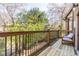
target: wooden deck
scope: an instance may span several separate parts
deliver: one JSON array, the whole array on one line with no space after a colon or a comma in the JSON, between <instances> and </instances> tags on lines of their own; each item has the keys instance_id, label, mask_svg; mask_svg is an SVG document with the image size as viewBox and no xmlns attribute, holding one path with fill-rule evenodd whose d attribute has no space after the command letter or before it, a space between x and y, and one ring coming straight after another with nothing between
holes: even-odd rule
<instances>
[{"instance_id":1,"label":"wooden deck","mask_svg":"<svg viewBox=\"0 0 79 59\"><path fill-rule=\"evenodd\" d=\"M39 56L76 56L76 54L75 54L73 46L69 45L62 45L61 42L62 42L60 38L56 43L51 46L50 46L38 55Z\"/></svg>"}]
</instances>

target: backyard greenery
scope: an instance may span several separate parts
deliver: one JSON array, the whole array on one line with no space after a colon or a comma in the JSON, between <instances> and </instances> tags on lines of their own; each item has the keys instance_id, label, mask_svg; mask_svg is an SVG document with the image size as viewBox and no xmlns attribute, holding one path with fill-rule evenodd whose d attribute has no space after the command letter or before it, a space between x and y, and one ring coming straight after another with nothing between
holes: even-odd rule
<instances>
[{"instance_id":1,"label":"backyard greenery","mask_svg":"<svg viewBox=\"0 0 79 59\"><path fill-rule=\"evenodd\" d=\"M48 20L46 16L45 12L39 10L39 8L33 8L33 9L26 11L24 10L17 14L16 17L17 18L15 22L14 26L12 26L13 24L7 27L8 29L8 31L32 31L43 30L47 29L45 28L45 24L49 21Z\"/></svg>"}]
</instances>

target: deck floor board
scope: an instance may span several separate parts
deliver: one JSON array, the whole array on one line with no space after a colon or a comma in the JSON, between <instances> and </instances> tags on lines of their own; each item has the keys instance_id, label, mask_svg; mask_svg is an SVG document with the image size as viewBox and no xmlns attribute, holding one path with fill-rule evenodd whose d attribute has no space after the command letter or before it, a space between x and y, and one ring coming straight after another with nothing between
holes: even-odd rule
<instances>
[{"instance_id":1,"label":"deck floor board","mask_svg":"<svg viewBox=\"0 0 79 59\"><path fill-rule=\"evenodd\" d=\"M76 56L75 51L74 53L74 49L72 45L67 45L61 44L62 42L60 38L56 43L52 45L50 50L48 51L43 52L45 53L41 52L38 56L40 55L43 56Z\"/></svg>"}]
</instances>

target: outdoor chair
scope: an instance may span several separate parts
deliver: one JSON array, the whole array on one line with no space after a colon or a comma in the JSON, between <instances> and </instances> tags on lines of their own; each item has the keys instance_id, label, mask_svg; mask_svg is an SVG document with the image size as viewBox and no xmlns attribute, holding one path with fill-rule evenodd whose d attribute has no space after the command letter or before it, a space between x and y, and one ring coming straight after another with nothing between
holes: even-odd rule
<instances>
[{"instance_id":1,"label":"outdoor chair","mask_svg":"<svg viewBox=\"0 0 79 59\"><path fill-rule=\"evenodd\" d=\"M73 44L74 46L74 38L73 40L74 36L74 33L70 32L72 33L68 33L70 34L64 36L62 39L62 44Z\"/></svg>"}]
</instances>

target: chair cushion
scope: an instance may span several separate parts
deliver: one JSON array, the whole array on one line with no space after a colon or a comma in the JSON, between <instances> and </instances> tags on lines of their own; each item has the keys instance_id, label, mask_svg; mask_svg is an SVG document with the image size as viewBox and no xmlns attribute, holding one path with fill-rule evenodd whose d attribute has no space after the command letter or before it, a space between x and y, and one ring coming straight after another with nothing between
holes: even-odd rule
<instances>
[{"instance_id":1,"label":"chair cushion","mask_svg":"<svg viewBox=\"0 0 79 59\"><path fill-rule=\"evenodd\" d=\"M66 37L68 37L72 38L73 37L73 33L71 33Z\"/></svg>"},{"instance_id":2,"label":"chair cushion","mask_svg":"<svg viewBox=\"0 0 79 59\"><path fill-rule=\"evenodd\" d=\"M66 37L65 35L64 38L72 38L74 34L73 33L69 33Z\"/></svg>"},{"instance_id":3,"label":"chair cushion","mask_svg":"<svg viewBox=\"0 0 79 59\"><path fill-rule=\"evenodd\" d=\"M72 41L72 39L66 37L64 38L63 39L63 40L68 41Z\"/></svg>"}]
</instances>

